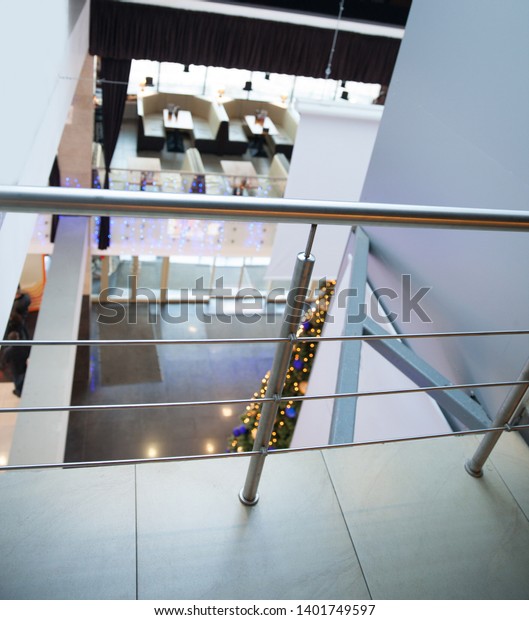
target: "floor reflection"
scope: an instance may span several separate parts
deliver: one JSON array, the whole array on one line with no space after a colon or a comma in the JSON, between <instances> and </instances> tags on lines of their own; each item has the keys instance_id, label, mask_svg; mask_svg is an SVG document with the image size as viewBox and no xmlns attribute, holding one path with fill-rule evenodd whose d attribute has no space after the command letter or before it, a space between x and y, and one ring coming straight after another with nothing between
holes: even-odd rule
<instances>
[{"instance_id":1,"label":"floor reflection","mask_svg":"<svg viewBox=\"0 0 529 620\"><path fill-rule=\"evenodd\" d=\"M73 390L72 405L99 404L187 402L251 397L271 365L275 344L160 345L155 346L160 373L152 372L152 363L139 346L122 349L111 364L106 363L104 382L102 375L101 352L97 347L91 347L91 375L89 381ZM71 412L65 456L65 462L159 457L225 452L228 437L244 410L245 405L206 405L198 406L123 409L109 411ZM117 325L99 325L98 314L108 314L108 308L102 313L94 303L91 318L91 335L92 339L111 338L203 339L209 338L274 337L279 334L282 308L272 306L253 323L236 314L215 315L209 305L175 304L168 306L163 317L156 305L140 304L126 308L126 319ZM145 381L130 383L130 372L142 374ZM131 322L136 314L136 323Z\"/></svg>"}]
</instances>

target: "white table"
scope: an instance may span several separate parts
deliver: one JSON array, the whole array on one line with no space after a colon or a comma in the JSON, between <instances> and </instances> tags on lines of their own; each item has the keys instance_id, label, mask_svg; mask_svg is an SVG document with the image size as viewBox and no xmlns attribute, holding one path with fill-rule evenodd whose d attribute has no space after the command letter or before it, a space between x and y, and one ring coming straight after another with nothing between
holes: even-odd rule
<instances>
[{"instance_id":1,"label":"white table","mask_svg":"<svg viewBox=\"0 0 529 620\"><path fill-rule=\"evenodd\" d=\"M267 133L270 135L277 135L278 131L272 120L268 117L265 117L263 124L257 123L255 115L245 115L245 121L249 128L252 134L256 136L260 136Z\"/></svg>"},{"instance_id":2,"label":"white table","mask_svg":"<svg viewBox=\"0 0 529 620\"><path fill-rule=\"evenodd\" d=\"M265 117L262 122L257 122L255 115L247 115L244 117L246 125L247 125L253 137L253 140L250 146L252 156L257 157L268 157L264 149L265 135L276 135L279 133L276 127L269 117Z\"/></svg>"},{"instance_id":3,"label":"white table","mask_svg":"<svg viewBox=\"0 0 529 620\"><path fill-rule=\"evenodd\" d=\"M164 108L163 113L164 127L169 130L188 131L192 131L194 127L191 111L186 110L179 110L178 114L174 114L169 115L169 110Z\"/></svg>"},{"instance_id":4,"label":"white table","mask_svg":"<svg viewBox=\"0 0 529 620\"><path fill-rule=\"evenodd\" d=\"M191 112L187 110L179 110L177 114L171 113L167 108L163 110L163 117L164 125L168 137L167 146L167 150L173 152L184 152L185 149L182 134L182 132L188 132L193 130L194 126Z\"/></svg>"},{"instance_id":5,"label":"white table","mask_svg":"<svg viewBox=\"0 0 529 620\"><path fill-rule=\"evenodd\" d=\"M251 162L240 160L222 160L220 162L223 172L231 177L230 182L231 187L235 189L240 188L253 189L258 187L257 171Z\"/></svg>"}]
</instances>

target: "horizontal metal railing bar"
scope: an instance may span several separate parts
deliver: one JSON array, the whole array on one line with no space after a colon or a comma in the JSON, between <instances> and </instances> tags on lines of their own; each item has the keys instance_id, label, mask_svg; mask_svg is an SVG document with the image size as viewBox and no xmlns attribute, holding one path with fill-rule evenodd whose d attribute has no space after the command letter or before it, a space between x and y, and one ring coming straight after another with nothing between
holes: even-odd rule
<instances>
[{"instance_id":1,"label":"horizontal metal railing bar","mask_svg":"<svg viewBox=\"0 0 529 620\"><path fill-rule=\"evenodd\" d=\"M117 410L124 409L145 409L183 407L191 407L220 405L273 402L274 398L250 398L241 399L198 401L147 403L107 404L59 406L9 407L0 408L0 413L39 412L53 412L68 411L72 412ZM465 384L452 384L444 386L431 386L391 390L378 390L374 391L326 394L318 395L286 396L278 402L314 400L325 400L345 398L394 395L436 391L445 391L461 389L469 389L487 387L506 387L520 385L529 385L529 381L521 381L471 383Z\"/></svg>"},{"instance_id":2,"label":"horizontal metal railing bar","mask_svg":"<svg viewBox=\"0 0 529 620\"><path fill-rule=\"evenodd\" d=\"M5 471L34 470L39 469L64 469L151 464L185 461L208 460L226 458L249 457L260 453L253 451L247 452L223 453L216 454L164 457L141 459L132 459L54 463L11 465L0 466L0 472ZM529 429L529 424L516 426L492 427L487 429L467 430L436 434L366 441L293 448L279 449L271 449L268 453L269 457L279 454L295 453L326 450L349 447L356 447L425 440L430 439L486 434L501 431L517 431Z\"/></svg>"},{"instance_id":3,"label":"horizontal metal railing bar","mask_svg":"<svg viewBox=\"0 0 529 620\"><path fill-rule=\"evenodd\" d=\"M239 220L355 225L390 226L407 226L529 231L529 211L515 210L461 208L437 206L413 206L409 205L251 197L214 196L185 194L174 194L74 188L2 186L0 190L0 210L22 212L80 215L162 217L202 219Z\"/></svg>"},{"instance_id":4,"label":"horizontal metal railing bar","mask_svg":"<svg viewBox=\"0 0 529 620\"><path fill-rule=\"evenodd\" d=\"M45 412L66 412L107 411L125 409L149 409L204 406L221 405L245 404L256 401L261 402L273 401L273 398L254 399L250 397L243 399L221 400L197 401L165 402L153 403L103 404L85 405L59 406L12 407L6 408L0 408L0 413L36 412L40 413Z\"/></svg>"},{"instance_id":5,"label":"horizontal metal railing bar","mask_svg":"<svg viewBox=\"0 0 529 620\"><path fill-rule=\"evenodd\" d=\"M450 337L491 336L529 335L529 330L496 330L494 331L476 331L442 332L399 334L335 336L305 336L289 338L275 337L233 338L199 339L153 339L75 340L0 340L0 346L24 346L43 345L47 346L64 345L82 346L155 345L202 345L225 344L245 344L276 343L291 340L293 344L300 342L324 342L356 340L418 339Z\"/></svg>"},{"instance_id":6,"label":"horizontal metal railing bar","mask_svg":"<svg viewBox=\"0 0 529 620\"><path fill-rule=\"evenodd\" d=\"M176 339L172 340L156 339L141 339L131 340L127 339L119 340L41 340L37 341L31 340L0 340L0 346L31 346L35 345L54 346L63 346L67 345L80 346L116 346L129 345L133 346L154 345L188 345L241 344L272 343L282 342L288 339L278 337L276 338L259 338L248 338L232 339L226 338L222 339Z\"/></svg>"},{"instance_id":7,"label":"horizontal metal railing bar","mask_svg":"<svg viewBox=\"0 0 529 620\"><path fill-rule=\"evenodd\" d=\"M118 466L129 465L164 463L178 461L205 460L247 456L259 453L255 452L245 452L243 453L225 453L201 455L176 456L172 457L161 457L141 459L132 459L110 460L90 461L57 463L53 463L24 465L12 465L0 466L0 471L13 470L40 469L45 469L62 468L67 469L74 468L97 467L120 465Z\"/></svg>"},{"instance_id":8,"label":"horizontal metal railing bar","mask_svg":"<svg viewBox=\"0 0 529 620\"><path fill-rule=\"evenodd\" d=\"M431 386L401 389L395 390L380 390L365 392L354 392L329 395L290 396L281 400L281 402L288 401L321 400L358 397L381 396L427 392L438 391L447 391L461 389L468 389L488 387L506 387L520 385L529 385L529 381L507 381L505 382L489 382L461 384L452 384L444 386Z\"/></svg>"},{"instance_id":9,"label":"horizontal metal railing bar","mask_svg":"<svg viewBox=\"0 0 529 620\"><path fill-rule=\"evenodd\" d=\"M298 342L315 340L322 341L359 340L367 341L371 340L410 339L421 339L451 337L496 336L525 335L529 335L529 329L527 330L497 330L465 331L443 332L411 333L383 334L376 334L341 336L331 336L305 337L295 337Z\"/></svg>"}]
</instances>

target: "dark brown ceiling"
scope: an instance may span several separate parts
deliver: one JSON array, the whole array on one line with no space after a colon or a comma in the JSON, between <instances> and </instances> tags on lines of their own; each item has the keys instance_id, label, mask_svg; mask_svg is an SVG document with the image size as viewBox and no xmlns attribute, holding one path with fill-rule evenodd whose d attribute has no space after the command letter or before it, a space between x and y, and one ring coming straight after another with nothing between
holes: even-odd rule
<instances>
[{"instance_id":1,"label":"dark brown ceiling","mask_svg":"<svg viewBox=\"0 0 529 620\"><path fill-rule=\"evenodd\" d=\"M343 19L356 20L386 25L405 26L412 0L344 0ZM213 0L209 1L264 8L272 8L276 10L285 10L337 18L340 4L340 0Z\"/></svg>"}]
</instances>

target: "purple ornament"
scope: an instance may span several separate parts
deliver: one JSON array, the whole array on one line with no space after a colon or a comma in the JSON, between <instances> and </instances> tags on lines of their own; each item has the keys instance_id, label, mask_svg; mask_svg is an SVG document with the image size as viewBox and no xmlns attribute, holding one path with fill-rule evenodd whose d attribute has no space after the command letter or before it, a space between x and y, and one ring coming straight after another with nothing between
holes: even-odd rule
<instances>
[{"instance_id":1,"label":"purple ornament","mask_svg":"<svg viewBox=\"0 0 529 620\"><path fill-rule=\"evenodd\" d=\"M296 411L293 407L289 406L287 406L285 410L285 414L290 418L295 418L296 416Z\"/></svg>"},{"instance_id":2,"label":"purple ornament","mask_svg":"<svg viewBox=\"0 0 529 620\"><path fill-rule=\"evenodd\" d=\"M247 429L248 430L244 424L243 425L233 428L233 434L235 437L239 437L239 436L244 434L247 433Z\"/></svg>"},{"instance_id":3,"label":"purple ornament","mask_svg":"<svg viewBox=\"0 0 529 620\"><path fill-rule=\"evenodd\" d=\"M310 321L304 321L302 324L304 330L307 331L310 329L311 325Z\"/></svg>"},{"instance_id":4,"label":"purple ornament","mask_svg":"<svg viewBox=\"0 0 529 620\"><path fill-rule=\"evenodd\" d=\"M298 359L293 361L293 367L297 370L301 370L303 367L303 361L300 359Z\"/></svg>"}]
</instances>

